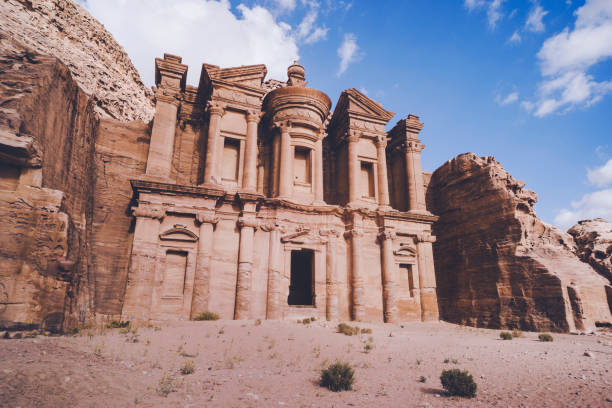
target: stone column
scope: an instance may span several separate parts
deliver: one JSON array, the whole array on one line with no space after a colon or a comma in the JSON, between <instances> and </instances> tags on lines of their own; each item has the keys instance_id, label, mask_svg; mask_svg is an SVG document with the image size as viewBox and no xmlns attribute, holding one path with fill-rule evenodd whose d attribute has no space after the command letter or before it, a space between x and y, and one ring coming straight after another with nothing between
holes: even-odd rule
<instances>
[{"instance_id":1,"label":"stone column","mask_svg":"<svg viewBox=\"0 0 612 408\"><path fill-rule=\"evenodd\" d=\"M269 231L269 248L268 271L267 300L266 319L271 320L278 320L282 318L282 311L280 298L281 288L281 277L282 251L280 237L281 235L280 226L274 223L271 223L261 227L266 231Z\"/></svg>"},{"instance_id":2,"label":"stone column","mask_svg":"<svg viewBox=\"0 0 612 408\"><path fill-rule=\"evenodd\" d=\"M204 175L204 184L214 184L216 179L219 179L219 174L217 174L218 165L216 164L221 160L218 157L220 148L218 146L220 130L220 120L225 111L223 105L216 102L209 102L208 106L209 116L208 137L207 142L206 157Z\"/></svg>"},{"instance_id":3,"label":"stone column","mask_svg":"<svg viewBox=\"0 0 612 408\"><path fill-rule=\"evenodd\" d=\"M145 320L149 319L151 308L153 285L156 267L159 261L158 256L158 238L160 223L166 214L162 207L141 205L133 208L133 214L136 219L134 234L134 239L130 261L126 290L122 311L122 320Z\"/></svg>"},{"instance_id":4,"label":"stone column","mask_svg":"<svg viewBox=\"0 0 612 408\"><path fill-rule=\"evenodd\" d=\"M323 138L325 137L325 133L322 131L315 145L315 191L314 189L315 197L315 204L324 204L324 192L323 169Z\"/></svg>"},{"instance_id":5,"label":"stone column","mask_svg":"<svg viewBox=\"0 0 612 408\"><path fill-rule=\"evenodd\" d=\"M354 203L359 200L359 184L360 165L358 157L358 143L361 137L356 132L352 132L347 138L348 148L348 164L349 198L349 203Z\"/></svg>"},{"instance_id":6,"label":"stone column","mask_svg":"<svg viewBox=\"0 0 612 408\"><path fill-rule=\"evenodd\" d=\"M377 152L378 184L378 205L383 208L388 208L390 203L389 196L388 178L387 173L386 150L387 143L386 136L379 136L376 141Z\"/></svg>"},{"instance_id":7,"label":"stone column","mask_svg":"<svg viewBox=\"0 0 612 408\"><path fill-rule=\"evenodd\" d=\"M177 117L179 102L177 98L179 95L178 91L159 89L156 93L155 97L156 101L156 106L149 148L146 171L147 175L165 178L169 178L171 173Z\"/></svg>"},{"instance_id":8,"label":"stone column","mask_svg":"<svg viewBox=\"0 0 612 408\"><path fill-rule=\"evenodd\" d=\"M439 315L436 291L436 284L432 244L437 239L428 232L420 233L416 238L417 246L417 256L420 293L420 297L422 321L435 321L439 320Z\"/></svg>"},{"instance_id":9,"label":"stone column","mask_svg":"<svg viewBox=\"0 0 612 408\"><path fill-rule=\"evenodd\" d=\"M417 140L409 140L406 144L405 148L406 160L406 176L409 199L409 211L426 211L425 194L420 155L423 147Z\"/></svg>"},{"instance_id":10,"label":"stone column","mask_svg":"<svg viewBox=\"0 0 612 408\"><path fill-rule=\"evenodd\" d=\"M384 314L384 321L387 323L396 323L398 320L397 293L396 272L393 251L393 240L396 236L392 231L386 230L379 235L379 239L381 243L382 271L383 302Z\"/></svg>"},{"instance_id":11,"label":"stone column","mask_svg":"<svg viewBox=\"0 0 612 408\"><path fill-rule=\"evenodd\" d=\"M280 158L280 174L279 193L279 197L286 198L291 197L293 189L293 162L291 140L290 131L291 127L289 122L286 122L278 125L281 131Z\"/></svg>"},{"instance_id":12,"label":"stone column","mask_svg":"<svg viewBox=\"0 0 612 408\"><path fill-rule=\"evenodd\" d=\"M352 316L355 321L365 321L365 291L363 277L361 271L361 238L364 235L362 231L353 225L353 229L347 232L347 236L351 238L351 260L352 272L351 276L352 294Z\"/></svg>"},{"instance_id":13,"label":"stone column","mask_svg":"<svg viewBox=\"0 0 612 408\"><path fill-rule=\"evenodd\" d=\"M339 320L339 306L338 289L337 266L337 253L338 239L341 234L337 231L332 229L320 231L322 235L327 236L326 257L326 297L327 301L326 306L326 317L328 321Z\"/></svg>"},{"instance_id":14,"label":"stone column","mask_svg":"<svg viewBox=\"0 0 612 408\"><path fill-rule=\"evenodd\" d=\"M260 112L254 111L247 111L247 129L244 166L242 188L251 192L255 192L257 188L257 135L258 125L260 118Z\"/></svg>"},{"instance_id":15,"label":"stone column","mask_svg":"<svg viewBox=\"0 0 612 408\"><path fill-rule=\"evenodd\" d=\"M210 267L213 244L213 237L214 227L219 220L214 214L214 210L204 212L200 212L196 214L196 222L200 224L199 229L198 250L196 260L196 268L194 282L193 297L190 315L191 319L208 309L208 305L210 285Z\"/></svg>"},{"instance_id":16,"label":"stone column","mask_svg":"<svg viewBox=\"0 0 612 408\"><path fill-rule=\"evenodd\" d=\"M259 225L258 220L253 217L241 217L238 222L240 233L239 254L235 307L234 318L237 320L249 318L250 307L251 285L251 275L253 263L253 249L254 231Z\"/></svg>"}]
</instances>

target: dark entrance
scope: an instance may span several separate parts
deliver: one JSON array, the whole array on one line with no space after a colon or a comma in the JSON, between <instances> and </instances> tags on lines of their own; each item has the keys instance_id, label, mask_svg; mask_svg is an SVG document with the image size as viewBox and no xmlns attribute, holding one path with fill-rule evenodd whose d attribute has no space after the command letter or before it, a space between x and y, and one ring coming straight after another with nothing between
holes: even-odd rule
<instances>
[{"instance_id":1,"label":"dark entrance","mask_svg":"<svg viewBox=\"0 0 612 408\"><path fill-rule=\"evenodd\" d=\"M296 250L291 252L291 272L288 302L289 305L304 306L314 306L314 291L313 278L314 254L312 250Z\"/></svg>"}]
</instances>

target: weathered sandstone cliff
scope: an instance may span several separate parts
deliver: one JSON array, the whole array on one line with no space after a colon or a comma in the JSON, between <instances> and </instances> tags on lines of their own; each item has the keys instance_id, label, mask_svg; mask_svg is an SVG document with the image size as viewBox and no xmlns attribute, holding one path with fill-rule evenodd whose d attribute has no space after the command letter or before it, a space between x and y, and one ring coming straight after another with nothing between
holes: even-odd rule
<instances>
[{"instance_id":1,"label":"weathered sandstone cliff","mask_svg":"<svg viewBox=\"0 0 612 408\"><path fill-rule=\"evenodd\" d=\"M3 223L0 231L0 303L0 325L8 327L41 326L50 329L60 329L66 310L72 319L84 320L90 312L89 258L90 254L89 241L93 211L92 158L97 123L93 100L78 87L67 67L55 58L38 54L3 36L0 40L0 217Z\"/></svg>"},{"instance_id":2,"label":"weathered sandstone cliff","mask_svg":"<svg viewBox=\"0 0 612 408\"><path fill-rule=\"evenodd\" d=\"M606 288L610 283L575 255L576 247L571 236L543 222L536 217L533 207L538 195L524 188L524 183L514 179L502 166L491 157L483 158L467 153L450 160L433 173L427 192L428 206L440 219L434 226L434 232L438 239L434 246L435 265L441 318L448 321L481 327L560 331L591 330L598 321L611 321L612 317L606 296Z\"/></svg>"},{"instance_id":3,"label":"weathered sandstone cliff","mask_svg":"<svg viewBox=\"0 0 612 408\"><path fill-rule=\"evenodd\" d=\"M68 67L75 81L82 90L93 97L96 112L104 116L124 120L141 120L147 122L152 118L154 111L151 99L151 92L142 82L138 73L123 49L106 29L85 10L71 0L3 0L0 4L0 32L38 53L56 57Z\"/></svg>"},{"instance_id":4,"label":"weathered sandstone cliff","mask_svg":"<svg viewBox=\"0 0 612 408\"><path fill-rule=\"evenodd\" d=\"M577 246L580 259L588 263L603 276L612 282L612 223L600 218L589 220L583 220L569 229L567 232L573 236Z\"/></svg>"}]
</instances>

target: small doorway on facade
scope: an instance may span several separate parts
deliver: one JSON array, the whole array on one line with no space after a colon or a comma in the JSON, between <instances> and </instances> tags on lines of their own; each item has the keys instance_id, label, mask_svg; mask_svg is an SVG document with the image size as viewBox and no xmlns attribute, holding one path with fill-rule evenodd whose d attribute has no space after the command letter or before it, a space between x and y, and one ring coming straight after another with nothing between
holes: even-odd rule
<instances>
[{"instance_id":1,"label":"small doorway on facade","mask_svg":"<svg viewBox=\"0 0 612 408\"><path fill-rule=\"evenodd\" d=\"M291 251L291 266L290 283L288 301L288 305L301 306L314 306L314 252L311 250L303 249L301 250L295 250Z\"/></svg>"}]
</instances>

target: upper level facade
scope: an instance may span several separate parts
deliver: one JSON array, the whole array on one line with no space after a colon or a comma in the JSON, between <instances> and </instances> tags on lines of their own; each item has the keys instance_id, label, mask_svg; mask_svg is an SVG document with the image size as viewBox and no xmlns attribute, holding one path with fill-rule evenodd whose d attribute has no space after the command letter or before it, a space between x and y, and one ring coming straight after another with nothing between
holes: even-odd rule
<instances>
[{"instance_id":1,"label":"upper level facade","mask_svg":"<svg viewBox=\"0 0 612 408\"><path fill-rule=\"evenodd\" d=\"M426 214L424 180L420 158L423 147L418 138L423 125L414 114L402 119L389 131L384 130L394 114L356 89L342 91L333 113L331 100L325 93L307 86L304 68L296 62L288 68L288 81L264 80L267 72L265 65L255 65L225 68L203 63L198 87L186 85L187 68L179 57L167 54L155 60L155 87L156 110L152 128L145 179L164 183L222 189L227 194L245 192L306 206L334 205L373 210L396 211Z\"/></svg>"}]
</instances>

